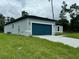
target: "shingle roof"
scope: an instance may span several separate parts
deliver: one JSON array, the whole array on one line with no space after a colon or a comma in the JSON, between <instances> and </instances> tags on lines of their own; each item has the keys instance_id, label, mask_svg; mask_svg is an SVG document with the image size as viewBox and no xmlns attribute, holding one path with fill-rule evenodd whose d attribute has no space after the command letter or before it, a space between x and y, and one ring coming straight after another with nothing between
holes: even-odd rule
<instances>
[{"instance_id":1,"label":"shingle roof","mask_svg":"<svg viewBox=\"0 0 79 59\"><path fill-rule=\"evenodd\" d=\"M11 22L6 23L5 25L7 25L18 21L23 20L27 18L30 18L40 20L38 19L42 20L51 21L55 21L55 20L47 18L45 18L37 16L30 15L26 15L26 16L21 17Z\"/></svg>"}]
</instances>

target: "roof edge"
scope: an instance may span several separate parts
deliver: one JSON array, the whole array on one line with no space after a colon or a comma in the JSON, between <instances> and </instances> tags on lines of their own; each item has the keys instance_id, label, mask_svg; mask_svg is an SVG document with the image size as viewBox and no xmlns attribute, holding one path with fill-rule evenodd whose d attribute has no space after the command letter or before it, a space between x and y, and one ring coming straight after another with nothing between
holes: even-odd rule
<instances>
[{"instance_id":1,"label":"roof edge","mask_svg":"<svg viewBox=\"0 0 79 59\"><path fill-rule=\"evenodd\" d=\"M6 23L5 26L10 24L13 23L17 22L18 21L22 20L26 18L31 18L35 19L39 19L43 20L41 19L48 21L55 21L53 22L57 21L52 19L42 17L30 15L25 15L27 16L20 17L11 22Z\"/></svg>"}]
</instances>

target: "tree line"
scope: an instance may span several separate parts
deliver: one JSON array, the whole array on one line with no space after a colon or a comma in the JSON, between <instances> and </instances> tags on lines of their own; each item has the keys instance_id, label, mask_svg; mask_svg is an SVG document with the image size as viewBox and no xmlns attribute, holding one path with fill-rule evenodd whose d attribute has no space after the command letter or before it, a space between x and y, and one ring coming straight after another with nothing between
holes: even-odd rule
<instances>
[{"instance_id":1,"label":"tree line","mask_svg":"<svg viewBox=\"0 0 79 59\"><path fill-rule=\"evenodd\" d=\"M65 1L63 1L62 5L63 3L62 7L61 5L62 9L60 13L60 17L59 15L60 19L58 20L57 20L56 24L58 25L62 25L64 30L64 32L79 32L79 6L75 3L70 6L67 5ZM65 15L68 13L70 17L71 18L70 21L70 23L67 18L68 15Z\"/></svg>"}]
</instances>

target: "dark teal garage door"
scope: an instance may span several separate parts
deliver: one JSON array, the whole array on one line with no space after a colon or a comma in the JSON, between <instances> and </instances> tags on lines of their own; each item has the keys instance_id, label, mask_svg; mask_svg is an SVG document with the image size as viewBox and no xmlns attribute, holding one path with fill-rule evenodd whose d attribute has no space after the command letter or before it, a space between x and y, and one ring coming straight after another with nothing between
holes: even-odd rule
<instances>
[{"instance_id":1,"label":"dark teal garage door","mask_svg":"<svg viewBox=\"0 0 79 59\"><path fill-rule=\"evenodd\" d=\"M32 35L52 35L52 25L41 24L33 23L32 24Z\"/></svg>"}]
</instances>

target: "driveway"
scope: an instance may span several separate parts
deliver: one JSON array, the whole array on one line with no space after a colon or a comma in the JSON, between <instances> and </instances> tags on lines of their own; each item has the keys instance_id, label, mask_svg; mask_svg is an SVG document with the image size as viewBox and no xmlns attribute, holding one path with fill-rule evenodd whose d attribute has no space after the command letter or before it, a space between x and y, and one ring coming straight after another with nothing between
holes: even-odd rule
<instances>
[{"instance_id":1,"label":"driveway","mask_svg":"<svg viewBox=\"0 0 79 59\"><path fill-rule=\"evenodd\" d=\"M66 45L73 46L71 47L78 48L79 46L79 39L71 38L60 36L35 36L37 37L46 39L50 41L63 43Z\"/></svg>"}]
</instances>

